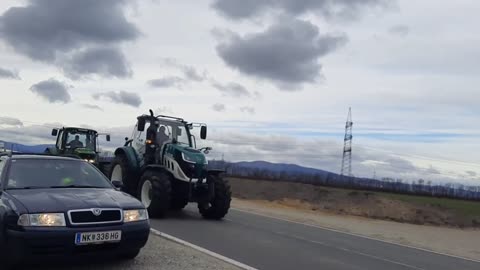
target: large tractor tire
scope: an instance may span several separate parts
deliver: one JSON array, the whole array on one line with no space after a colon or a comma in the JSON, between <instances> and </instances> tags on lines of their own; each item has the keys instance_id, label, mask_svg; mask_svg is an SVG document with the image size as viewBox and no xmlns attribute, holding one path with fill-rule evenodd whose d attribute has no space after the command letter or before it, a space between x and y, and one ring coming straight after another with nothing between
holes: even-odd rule
<instances>
[{"instance_id":1,"label":"large tractor tire","mask_svg":"<svg viewBox=\"0 0 480 270\"><path fill-rule=\"evenodd\" d=\"M150 217L158 217L156 218L164 217L167 212L170 208L171 202L171 196L172 192L170 175L160 170L146 170L142 176L139 183L138 188L137 198L141 200L144 205L147 209Z\"/></svg>"},{"instance_id":2,"label":"large tractor tire","mask_svg":"<svg viewBox=\"0 0 480 270\"><path fill-rule=\"evenodd\" d=\"M183 209L189 203L190 183L177 180L172 183L171 209L175 211L178 211Z\"/></svg>"},{"instance_id":3,"label":"large tractor tire","mask_svg":"<svg viewBox=\"0 0 480 270\"><path fill-rule=\"evenodd\" d=\"M128 160L125 155L121 154L120 155L116 155L110 166L109 179L112 181L119 181L123 184L122 191L126 192L132 195L136 195L136 187L135 178L129 168Z\"/></svg>"},{"instance_id":4,"label":"large tractor tire","mask_svg":"<svg viewBox=\"0 0 480 270\"><path fill-rule=\"evenodd\" d=\"M199 211L204 218L209 219L214 219L219 220L223 218L227 214L230 207L231 197L231 190L230 186L229 181L218 175L209 175L207 179L208 183L209 182L213 181L214 187L214 195L209 203L199 203L198 205Z\"/></svg>"}]
</instances>

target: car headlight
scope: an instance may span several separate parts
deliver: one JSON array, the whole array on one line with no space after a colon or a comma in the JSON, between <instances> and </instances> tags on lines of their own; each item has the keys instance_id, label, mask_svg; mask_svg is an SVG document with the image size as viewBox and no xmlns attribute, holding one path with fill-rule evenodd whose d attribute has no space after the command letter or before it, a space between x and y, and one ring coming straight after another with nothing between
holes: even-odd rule
<instances>
[{"instance_id":1,"label":"car headlight","mask_svg":"<svg viewBox=\"0 0 480 270\"><path fill-rule=\"evenodd\" d=\"M148 214L146 209L139 209L135 210L125 210L123 211L124 221L125 223L132 222L147 220L149 219Z\"/></svg>"},{"instance_id":2,"label":"car headlight","mask_svg":"<svg viewBox=\"0 0 480 270\"><path fill-rule=\"evenodd\" d=\"M85 159L85 161L91 163L95 163L95 160L93 159Z\"/></svg>"},{"instance_id":3,"label":"car headlight","mask_svg":"<svg viewBox=\"0 0 480 270\"><path fill-rule=\"evenodd\" d=\"M196 160L195 160L187 155L186 156L183 152L182 154L182 157L184 161L191 163L196 163Z\"/></svg>"},{"instance_id":4,"label":"car headlight","mask_svg":"<svg viewBox=\"0 0 480 270\"><path fill-rule=\"evenodd\" d=\"M62 213L42 213L40 214L24 214L20 216L18 221L18 225L23 226L47 227L64 227L66 226L65 215Z\"/></svg>"}]
</instances>

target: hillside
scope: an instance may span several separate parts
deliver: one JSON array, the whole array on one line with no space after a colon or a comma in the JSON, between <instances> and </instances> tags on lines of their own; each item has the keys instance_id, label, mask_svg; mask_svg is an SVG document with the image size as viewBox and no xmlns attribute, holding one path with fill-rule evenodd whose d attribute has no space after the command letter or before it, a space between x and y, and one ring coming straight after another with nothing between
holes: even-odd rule
<instances>
[{"instance_id":1,"label":"hillside","mask_svg":"<svg viewBox=\"0 0 480 270\"><path fill-rule=\"evenodd\" d=\"M53 146L49 144L33 145L26 145L17 143L2 141L4 144L5 149L12 150L17 152L32 153L42 153L44 152L46 148Z\"/></svg>"}]
</instances>

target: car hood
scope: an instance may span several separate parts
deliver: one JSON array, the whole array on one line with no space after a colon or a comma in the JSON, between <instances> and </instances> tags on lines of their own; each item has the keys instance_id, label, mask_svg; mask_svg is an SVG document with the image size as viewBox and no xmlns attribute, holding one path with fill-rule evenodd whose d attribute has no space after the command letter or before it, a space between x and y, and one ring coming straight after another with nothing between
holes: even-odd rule
<instances>
[{"instance_id":1,"label":"car hood","mask_svg":"<svg viewBox=\"0 0 480 270\"><path fill-rule=\"evenodd\" d=\"M114 189L87 189L67 188L65 189L42 189L20 190L9 190L8 193L26 208L29 213L56 212L65 212L69 210L76 209L103 208L111 208L134 209L144 208L143 204L135 198L123 192L118 191Z\"/></svg>"}]
</instances>

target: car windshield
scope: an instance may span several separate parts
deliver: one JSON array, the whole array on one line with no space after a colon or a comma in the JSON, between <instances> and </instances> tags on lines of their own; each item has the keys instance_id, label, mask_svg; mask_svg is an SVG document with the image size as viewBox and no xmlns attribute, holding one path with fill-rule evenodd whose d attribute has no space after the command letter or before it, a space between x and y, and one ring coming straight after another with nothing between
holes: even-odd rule
<instances>
[{"instance_id":1,"label":"car windshield","mask_svg":"<svg viewBox=\"0 0 480 270\"><path fill-rule=\"evenodd\" d=\"M47 188L68 188L72 187L85 188L89 187L94 188L113 188L108 181L100 172L91 165L85 162L78 160L41 159L19 159L13 160L9 169L6 188L9 189Z\"/></svg>"}]
</instances>

